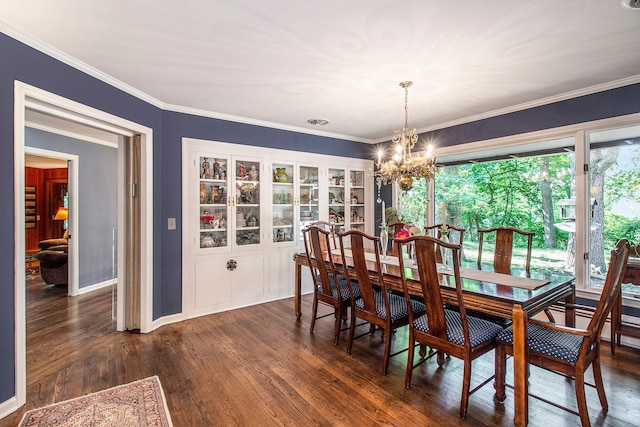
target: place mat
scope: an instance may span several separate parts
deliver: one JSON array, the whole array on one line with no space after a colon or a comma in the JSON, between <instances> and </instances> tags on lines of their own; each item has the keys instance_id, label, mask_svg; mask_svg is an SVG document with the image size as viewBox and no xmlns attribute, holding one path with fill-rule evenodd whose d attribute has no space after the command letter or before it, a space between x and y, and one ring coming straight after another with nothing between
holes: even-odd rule
<instances>
[{"instance_id":1,"label":"place mat","mask_svg":"<svg viewBox=\"0 0 640 427\"><path fill-rule=\"evenodd\" d=\"M551 282L548 280L534 279L525 277L521 277L488 271L464 268L460 268L460 276L464 278L501 285L534 290ZM380 255L380 263L399 266L399 262L397 256L388 256L385 258ZM375 262L375 253L365 252L365 260ZM453 269L449 270L442 269L440 264L438 264L438 271L443 274L453 275ZM405 267L415 267L414 262L408 258L403 260ZM333 249L330 254L340 256L341 254L339 249ZM345 256L351 257L351 250L345 248Z\"/></svg>"},{"instance_id":2,"label":"place mat","mask_svg":"<svg viewBox=\"0 0 640 427\"><path fill-rule=\"evenodd\" d=\"M392 256L388 255L384 257L380 254L380 260L381 264L386 264L395 266L399 266L399 262L397 256ZM365 252L365 260L367 261L376 262L375 254L371 252ZM402 261L404 261L404 267L414 267L415 265L411 259L406 258ZM333 249L331 252L332 255L341 256L341 253L339 249ZM352 253L350 249L345 249L345 257L351 257Z\"/></svg>"},{"instance_id":3,"label":"place mat","mask_svg":"<svg viewBox=\"0 0 640 427\"><path fill-rule=\"evenodd\" d=\"M495 283L495 284L534 290L549 283L549 280L534 279L525 277L520 277L507 274L498 273L487 271L463 268L460 268L460 273L461 277L486 282ZM445 272L446 273L453 274L453 272Z\"/></svg>"}]
</instances>

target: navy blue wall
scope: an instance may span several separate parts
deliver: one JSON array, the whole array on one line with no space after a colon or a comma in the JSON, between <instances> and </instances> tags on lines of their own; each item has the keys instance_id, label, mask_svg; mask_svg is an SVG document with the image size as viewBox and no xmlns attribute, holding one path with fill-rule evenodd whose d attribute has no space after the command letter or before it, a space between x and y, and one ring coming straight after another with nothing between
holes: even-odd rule
<instances>
[{"instance_id":1,"label":"navy blue wall","mask_svg":"<svg viewBox=\"0 0 640 427\"><path fill-rule=\"evenodd\" d=\"M373 158L371 146L364 144L289 132L163 111L81 72L0 33L0 138L0 146L4 153L0 158L0 200L14 200L13 135L13 102L14 80L18 80L153 129L154 144L153 253L153 314L154 318L181 312L181 212L181 138L186 137L354 157ZM605 92L429 133L437 138L439 146L446 146L632 113L640 112L640 84ZM0 404L15 395L14 337L15 327L13 247L9 246L12 257L0 257L0 338ZM0 205L0 235L7 241L13 241L14 227L14 208L11 202ZM178 225L177 230L167 231L165 222L168 217L177 217Z\"/></svg>"},{"instance_id":2,"label":"navy blue wall","mask_svg":"<svg viewBox=\"0 0 640 427\"><path fill-rule=\"evenodd\" d=\"M440 147L485 140L586 122L631 114L640 112L640 84L634 84L597 93L511 113L421 134L421 138L432 140Z\"/></svg>"}]
</instances>

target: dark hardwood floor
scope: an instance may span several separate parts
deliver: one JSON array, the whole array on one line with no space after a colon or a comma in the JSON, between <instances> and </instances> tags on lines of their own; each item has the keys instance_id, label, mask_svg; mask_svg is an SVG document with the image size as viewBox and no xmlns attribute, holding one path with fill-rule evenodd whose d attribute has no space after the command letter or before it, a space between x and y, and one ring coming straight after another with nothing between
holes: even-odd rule
<instances>
[{"instance_id":1,"label":"dark hardwood floor","mask_svg":"<svg viewBox=\"0 0 640 427\"><path fill-rule=\"evenodd\" d=\"M0 427L17 425L26 410L79 396L157 374L163 386L174 426L262 426L267 425L316 426L401 426L424 425L473 426L507 426L513 424L513 392L508 388L505 404L494 403L492 383L471 396L467 420L459 420L458 413L462 381L462 362L451 358L440 370L432 359L415 372L411 390L403 388L406 352L391 359L388 376L379 374L383 345L378 334L356 340L352 356L345 353L347 333L343 332L339 346L333 346L332 319L317 320L315 333L309 334L310 295L303 297L303 320L295 321L292 298L198 318L167 326L145 335L115 332L115 322L111 320L111 290L105 289L74 298L67 297L64 289L44 285L37 275L29 275L27 283L27 405L0 421ZM587 397L592 425L623 426L640 425L640 350L623 348L612 358L607 345L602 354L605 383L610 409L606 415L601 410L595 389L588 388ZM531 390L561 404L576 408L572 381L533 367L531 374ZM579 417L530 398L530 426L579 426ZM493 351L473 364L472 387L493 373L493 356ZM406 346L406 329L395 333L394 349Z\"/></svg>"}]
</instances>

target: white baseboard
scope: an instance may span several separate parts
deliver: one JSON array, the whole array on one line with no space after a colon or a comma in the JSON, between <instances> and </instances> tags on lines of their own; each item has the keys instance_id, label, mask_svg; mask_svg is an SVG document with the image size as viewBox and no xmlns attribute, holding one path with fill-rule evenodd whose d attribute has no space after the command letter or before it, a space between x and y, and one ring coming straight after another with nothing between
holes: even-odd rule
<instances>
[{"instance_id":1,"label":"white baseboard","mask_svg":"<svg viewBox=\"0 0 640 427\"><path fill-rule=\"evenodd\" d=\"M80 287L78 291L78 295L86 294L87 293L106 287L117 284L117 279L109 279L109 280L91 285L82 287Z\"/></svg>"},{"instance_id":2,"label":"white baseboard","mask_svg":"<svg viewBox=\"0 0 640 427\"><path fill-rule=\"evenodd\" d=\"M18 399L14 396L4 402L0 403L0 419L1 419L14 412L18 409L21 405L18 404Z\"/></svg>"},{"instance_id":3,"label":"white baseboard","mask_svg":"<svg viewBox=\"0 0 640 427\"><path fill-rule=\"evenodd\" d=\"M170 324L181 322L187 320L182 313L177 313L179 314L175 314L161 317L153 321L151 327L151 332L163 326Z\"/></svg>"}]
</instances>

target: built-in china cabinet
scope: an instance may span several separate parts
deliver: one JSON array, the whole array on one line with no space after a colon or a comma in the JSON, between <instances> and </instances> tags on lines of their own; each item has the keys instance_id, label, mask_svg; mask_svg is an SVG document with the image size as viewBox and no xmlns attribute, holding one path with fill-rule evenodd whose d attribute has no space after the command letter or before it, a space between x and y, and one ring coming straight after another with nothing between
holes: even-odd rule
<instances>
[{"instance_id":1,"label":"built-in china cabinet","mask_svg":"<svg viewBox=\"0 0 640 427\"><path fill-rule=\"evenodd\" d=\"M359 229L373 235L373 180L370 172L373 166L371 161L184 138L183 146L183 315L193 317L292 296L294 291L294 274L293 254L304 250L301 230L311 223L320 220L332 222L340 229Z\"/></svg>"}]
</instances>

